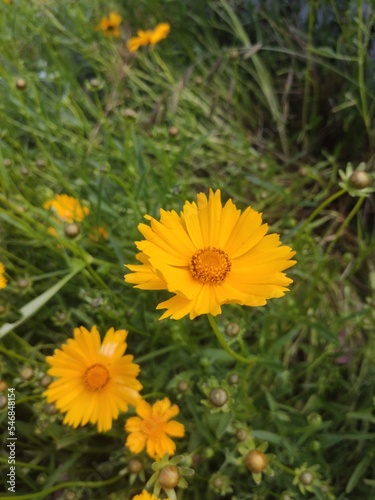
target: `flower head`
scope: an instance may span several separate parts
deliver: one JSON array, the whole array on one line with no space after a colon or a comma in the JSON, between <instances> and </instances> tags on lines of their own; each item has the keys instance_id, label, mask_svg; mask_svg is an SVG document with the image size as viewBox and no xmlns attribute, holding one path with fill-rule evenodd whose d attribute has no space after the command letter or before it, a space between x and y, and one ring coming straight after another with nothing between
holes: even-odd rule
<instances>
[{"instance_id":1,"label":"flower head","mask_svg":"<svg viewBox=\"0 0 375 500\"><path fill-rule=\"evenodd\" d=\"M163 400L159 400L151 406L147 401L141 400L136 407L136 412L139 417L131 417L126 421L125 429L130 433L126 441L126 446L134 453L140 453L146 445L147 454L153 458L162 458L165 454L173 456L176 446L169 436L176 437L183 437L185 432L184 424L169 419L179 414L179 409L177 405L171 405L169 398L164 398Z\"/></svg>"},{"instance_id":2,"label":"flower head","mask_svg":"<svg viewBox=\"0 0 375 500\"><path fill-rule=\"evenodd\" d=\"M76 427L89 423L97 424L98 432L111 430L112 420L117 419L119 412L128 410L128 404L135 406L141 398L139 392L143 387L136 378L140 370L139 365L133 363L133 356L129 355L124 356L127 346L125 340L128 334L126 330L116 330L109 328L102 342L97 327L93 326L90 332L84 327L74 328L74 339L70 339L60 349L56 349L53 355L46 358L51 367L47 373L52 376L58 377L48 388L44 393L49 403L55 402L56 406L61 412L66 413L63 423Z\"/></svg>"},{"instance_id":3,"label":"flower head","mask_svg":"<svg viewBox=\"0 0 375 500\"><path fill-rule=\"evenodd\" d=\"M148 215L144 216L152 225L141 224L137 227L146 239L135 243L140 252L136 257L142 264L126 266L135 273L125 275L125 281L135 284L137 288L153 290L165 289L175 294L172 298L158 305L156 309L167 309L160 319L168 317L179 319L188 314L191 320L199 315L209 313L214 316L221 313L221 304L234 303L250 306L261 306L266 304L268 299L282 297L292 282L282 271L294 265L296 261L290 259L296 254L290 247L282 245L277 234L266 235L268 228L268 224L262 224L262 215L249 207L242 213L230 200L222 207L220 190L214 192L210 189L209 198L203 193L197 194L197 203L186 202L179 216L175 211L160 210L160 222Z\"/></svg>"},{"instance_id":4,"label":"flower head","mask_svg":"<svg viewBox=\"0 0 375 500\"><path fill-rule=\"evenodd\" d=\"M120 37L120 32L119 27L122 21L121 17L118 13L114 12L110 12L108 17L103 17L96 28L97 31L102 31L106 36L115 37Z\"/></svg>"},{"instance_id":5,"label":"flower head","mask_svg":"<svg viewBox=\"0 0 375 500\"><path fill-rule=\"evenodd\" d=\"M0 262L0 289L5 288L7 284L7 280L4 275L5 273L5 269L4 265Z\"/></svg>"},{"instance_id":6,"label":"flower head","mask_svg":"<svg viewBox=\"0 0 375 500\"><path fill-rule=\"evenodd\" d=\"M154 30L146 30L148 31L140 30L137 31L137 36L130 38L127 44L129 51L134 52L138 50L142 46L149 45L153 46L159 42L163 39L167 37L170 31L170 25L167 23L161 23L156 26Z\"/></svg>"},{"instance_id":7,"label":"flower head","mask_svg":"<svg viewBox=\"0 0 375 500\"><path fill-rule=\"evenodd\" d=\"M58 217L62 220L70 223L82 221L89 213L89 208L85 206L81 206L78 200L66 194L58 194L52 200L48 200L44 203L43 208L48 209L52 208Z\"/></svg>"},{"instance_id":8,"label":"flower head","mask_svg":"<svg viewBox=\"0 0 375 500\"><path fill-rule=\"evenodd\" d=\"M149 493L145 490L143 490L141 494L134 496L132 500L161 500L158 498L154 495ZM165 499L168 500L170 499Z\"/></svg>"}]
</instances>

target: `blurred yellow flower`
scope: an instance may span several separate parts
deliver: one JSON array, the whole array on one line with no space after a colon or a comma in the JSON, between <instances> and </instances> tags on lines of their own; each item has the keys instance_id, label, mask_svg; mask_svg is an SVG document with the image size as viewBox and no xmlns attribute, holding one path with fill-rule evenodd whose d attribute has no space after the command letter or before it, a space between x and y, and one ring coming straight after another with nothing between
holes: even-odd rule
<instances>
[{"instance_id":1,"label":"blurred yellow flower","mask_svg":"<svg viewBox=\"0 0 375 500\"><path fill-rule=\"evenodd\" d=\"M4 275L5 273L5 269L4 265L0 262L0 289L5 288L7 284L7 280Z\"/></svg>"},{"instance_id":2,"label":"blurred yellow flower","mask_svg":"<svg viewBox=\"0 0 375 500\"><path fill-rule=\"evenodd\" d=\"M130 38L127 44L129 51L134 52L138 50L140 46L150 45L153 46L159 42L163 39L167 37L170 31L170 25L167 23L161 23L156 26L154 30L146 30L148 31L139 30L136 37Z\"/></svg>"},{"instance_id":3,"label":"blurred yellow flower","mask_svg":"<svg viewBox=\"0 0 375 500\"><path fill-rule=\"evenodd\" d=\"M132 500L162 500L160 499L154 495L149 493L145 490L143 490L142 493L137 495L132 498ZM165 499L168 500L169 500L169 498Z\"/></svg>"},{"instance_id":4,"label":"blurred yellow flower","mask_svg":"<svg viewBox=\"0 0 375 500\"><path fill-rule=\"evenodd\" d=\"M162 458L166 453L173 456L176 446L169 436L176 437L183 437L185 433L184 425L174 420L168 421L179 413L179 409L177 405L171 405L169 398L164 398L163 400L159 400L152 405L142 399L137 405L136 410L138 417L130 417L125 424L125 429L130 433L126 441L126 446L134 453L140 453L146 445L147 454L154 459Z\"/></svg>"},{"instance_id":5,"label":"blurred yellow flower","mask_svg":"<svg viewBox=\"0 0 375 500\"><path fill-rule=\"evenodd\" d=\"M174 211L160 210L160 222L148 215L144 217L151 222L151 227L144 224L137 226L146 239L135 243L140 252L136 257L142 263L138 265L126 265L133 273L125 275L125 281L134 284L140 289L155 290L165 289L175 294L172 298L158 305L156 309L167 309L160 319L168 317L179 319L189 314L191 320L199 315L206 314L216 315L221 313L221 305L231 303L255 307L265 305L270 298L282 297L292 282L282 271L294 265L296 261L290 259L296 254L290 247L282 245L278 234L267 235L268 224L262 224L262 215L249 207L242 214L230 200L222 207L220 190L214 192L210 189L209 198L203 193L197 194L197 203L186 202L180 216Z\"/></svg>"},{"instance_id":6,"label":"blurred yellow flower","mask_svg":"<svg viewBox=\"0 0 375 500\"><path fill-rule=\"evenodd\" d=\"M128 411L128 404L135 406L141 399L139 392L143 387L136 378L140 370L139 365L133 363L133 355L124 356L127 346L125 340L128 334L126 330L115 331L112 327L107 332L102 342L99 333L94 325L90 332L84 326L74 329L74 339L68 339L61 349L56 349L53 355L46 358L51 367L48 371L49 376L59 377L48 388L44 393L49 403L54 403L61 412L66 413L63 423L75 427L89 423L96 424L99 432L110 430L112 426L112 420L118 419L119 411Z\"/></svg>"},{"instance_id":7,"label":"blurred yellow flower","mask_svg":"<svg viewBox=\"0 0 375 500\"><path fill-rule=\"evenodd\" d=\"M52 208L58 217L62 220L70 223L82 221L89 213L89 208L85 206L81 206L78 200L66 194L58 194L52 200L48 200L44 203L43 208L48 209Z\"/></svg>"},{"instance_id":8,"label":"blurred yellow flower","mask_svg":"<svg viewBox=\"0 0 375 500\"><path fill-rule=\"evenodd\" d=\"M92 241L97 242L102 238L102 239L107 240L108 238L108 231L102 226L98 226L100 227L94 227L93 226L92 231L89 235L89 237Z\"/></svg>"},{"instance_id":9,"label":"blurred yellow flower","mask_svg":"<svg viewBox=\"0 0 375 500\"><path fill-rule=\"evenodd\" d=\"M121 17L117 12L110 12L108 17L103 17L100 22L96 28L97 31L101 31L107 36L116 37L120 37L120 32L119 27L122 21Z\"/></svg>"}]
</instances>

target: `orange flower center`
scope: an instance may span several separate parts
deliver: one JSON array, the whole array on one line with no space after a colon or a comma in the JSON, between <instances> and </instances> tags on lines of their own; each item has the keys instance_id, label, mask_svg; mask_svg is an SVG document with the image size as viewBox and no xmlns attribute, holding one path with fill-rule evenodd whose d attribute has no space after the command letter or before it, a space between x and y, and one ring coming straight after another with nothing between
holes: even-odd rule
<instances>
[{"instance_id":1,"label":"orange flower center","mask_svg":"<svg viewBox=\"0 0 375 500\"><path fill-rule=\"evenodd\" d=\"M83 378L86 388L91 391L98 391L103 390L109 381L110 377L109 373L106 367L101 364L95 364L86 369Z\"/></svg>"},{"instance_id":2,"label":"orange flower center","mask_svg":"<svg viewBox=\"0 0 375 500\"><path fill-rule=\"evenodd\" d=\"M220 283L224 281L231 269L231 262L227 253L220 249L213 247L206 247L206 248L198 250L193 256L190 263L190 270L194 278L203 283Z\"/></svg>"},{"instance_id":3,"label":"orange flower center","mask_svg":"<svg viewBox=\"0 0 375 500\"><path fill-rule=\"evenodd\" d=\"M141 424L141 431L149 437L156 437L164 432L164 428L165 424L163 422L159 422L157 421L153 418L148 418L144 420L143 420Z\"/></svg>"}]
</instances>

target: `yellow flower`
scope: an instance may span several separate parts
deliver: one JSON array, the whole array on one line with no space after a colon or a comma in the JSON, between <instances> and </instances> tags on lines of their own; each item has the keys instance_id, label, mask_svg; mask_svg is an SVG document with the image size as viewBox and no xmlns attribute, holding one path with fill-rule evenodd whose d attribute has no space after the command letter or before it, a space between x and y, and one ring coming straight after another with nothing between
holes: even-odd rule
<instances>
[{"instance_id":1,"label":"yellow flower","mask_svg":"<svg viewBox=\"0 0 375 500\"><path fill-rule=\"evenodd\" d=\"M119 27L122 21L121 16L117 13L111 11L108 17L103 17L100 22L96 28L97 31L102 31L106 36L119 37L120 33Z\"/></svg>"},{"instance_id":2,"label":"yellow flower","mask_svg":"<svg viewBox=\"0 0 375 500\"><path fill-rule=\"evenodd\" d=\"M102 238L102 239L107 240L108 238L108 231L102 226L98 226L100 227L94 227L93 226L92 231L89 235L89 237L92 241L97 242Z\"/></svg>"},{"instance_id":3,"label":"yellow flower","mask_svg":"<svg viewBox=\"0 0 375 500\"><path fill-rule=\"evenodd\" d=\"M159 400L152 406L143 399L137 404L136 409L137 417L131 417L126 421L125 429L130 433L126 441L126 446L134 453L140 453L146 445L147 454L153 458L162 458L164 454L173 455L175 451L176 446L169 436L176 437L183 437L185 433L184 425L176 421L168 421L179 413L179 409L177 405L171 405L169 398L164 398L163 400Z\"/></svg>"},{"instance_id":4,"label":"yellow flower","mask_svg":"<svg viewBox=\"0 0 375 500\"><path fill-rule=\"evenodd\" d=\"M149 493L145 490L143 490L141 494L134 496L132 500L160 500L159 498L154 495ZM168 497L166 500L170 500Z\"/></svg>"},{"instance_id":5,"label":"yellow flower","mask_svg":"<svg viewBox=\"0 0 375 500\"><path fill-rule=\"evenodd\" d=\"M85 327L74 328L74 339L70 339L62 346L62 350L56 349L53 355L46 358L51 367L47 372L51 375L59 378L53 382L44 393L49 403L55 402L56 406L61 412L66 413L63 423L76 427L89 423L97 424L98 432L106 431L112 428L112 420L117 419L120 411L128 411L128 404L135 406L142 397L138 393L143 387L136 378L140 370L139 366L132 362L134 356L128 355L124 356L127 346L125 340L128 333L125 329L116 331L112 327L108 330L102 343L97 328L93 326L90 333Z\"/></svg>"},{"instance_id":6,"label":"yellow flower","mask_svg":"<svg viewBox=\"0 0 375 500\"><path fill-rule=\"evenodd\" d=\"M125 275L125 281L134 284L140 289L155 290L165 289L175 294L172 298L158 305L156 309L167 309L160 319L168 317L179 319L188 314L191 320L199 315L206 314L216 315L221 313L221 305L231 303L255 307L265 305L268 299L282 297L292 282L282 271L294 265L296 261L290 259L296 254L289 246L282 246L277 234L267 234L268 224L262 224L262 215L249 207L243 213L235 207L231 199L222 207L220 190L214 192L210 189L209 198L203 193L197 194L197 203L186 202L180 216L174 211L160 210L160 222L146 214L145 218L151 222L151 227L144 224L137 226L146 239L135 244L141 252L136 257L142 264L125 266L135 273Z\"/></svg>"},{"instance_id":7,"label":"yellow flower","mask_svg":"<svg viewBox=\"0 0 375 500\"><path fill-rule=\"evenodd\" d=\"M5 269L4 265L0 262L0 289L5 288L7 284L7 280L4 275L5 273Z\"/></svg>"},{"instance_id":8,"label":"yellow flower","mask_svg":"<svg viewBox=\"0 0 375 500\"><path fill-rule=\"evenodd\" d=\"M167 37L170 31L170 25L167 23L161 23L156 26L154 30L146 30L148 31L138 30L137 32L137 36L130 38L127 44L129 51L134 52L138 50L140 46L150 45L154 46L158 42Z\"/></svg>"},{"instance_id":9,"label":"yellow flower","mask_svg":"<svg viewBox=\"0 0 375 500\"><path fill-rule=\"evenodd\" d=\"M49 200L44 203L43 208L48 209L52 208L56 213L60 219L69 223L82 221L85 216L89 214L89 207L81 206L78 200L66 194L58 194L53 199Z\"/></svg>"}]
</instances>

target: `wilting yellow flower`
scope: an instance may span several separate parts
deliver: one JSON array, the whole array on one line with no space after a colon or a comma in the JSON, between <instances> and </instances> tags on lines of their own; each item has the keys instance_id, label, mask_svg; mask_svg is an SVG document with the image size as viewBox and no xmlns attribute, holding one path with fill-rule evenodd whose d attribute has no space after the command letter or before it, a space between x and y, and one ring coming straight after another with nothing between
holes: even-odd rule
<instances>
[{"instance_id":1,"label":"wilting yellow flower","mask_svg":"<svg viewBox=\"0 0 375 500\"><path fill-rule=\"evenodd\" d=\"M56 406L61 412L66 413L63 423L76 427L89 423L97 424L98 432L111 430L113 420L117 419L119 412L128 410L128 404L135 406L141 399L139 392L143 387L136 378L140 370L139 365L133 363L133 356L129 355L124 356L127 346L125 340L128 333L125 329L116 331L112 327L108 330L102 343L97 329L94 325L90 331L83 327L74 328L74 339L70 339L62 346L62 350L56 349L53 355L46 358L51 367L48 371L49 375L59 378L52 383L44 393L50 403L55 402Z\"/></svg>"},{"instance_id":2,"label":"wilting yellow flower","mask_svg":"<svg viewBox=\"0 0 375 500\"><path fill-rule=\"evenodd\" d=\"M43 208L48 209L52 208L58 217L62 220L70 223L82 221L89 213L89 208L85 206L81 206L78 200L66 194L60 194L55 196L52 200L48 200L44 203Z\"/></svg>"},{"instance_id":3,"label":"wilting yellow flower","mask_svg":"<svg viewBox=\"0 0 375 500\"><path fill-rule=\"evenodd\" d=\"M132 500L160 500L159 498L154 495L149 493L145 490L143 490L142 493L133 497ZM168 499L165 500L169 500L169 497Z\"/></svg>"},{"instance_id":4,"label":"wilting yellow flower","mask_svg":"<svg viewBox=\"0 0 375 500\"><path fill-rule=\"evenodd\" d=\"M4 265L0 262L0 289L5 288L7 284L7 280L4 275L5 273L5 269Z\"/></svg>"},{"instance_id":5,"label":"wilting yellow flower","mask_svg":"<svg viewBox=\"0 0 375 500\"><path fill-rule=\"evenodd\" d=\"M214 316L221 313L221 305L231 303L255 307L265 305L268 299L282 297L292 282L282 271L294 265L296 261L290 259L296 254L289 246L282 246L278 234L267 235L268 224L262 224L262 215L249 207L242 214L230 200L222 207L220 190L214 192L210 189L209 198L203 193L197 194L197 203L186 202L180 216L174 211L160 210L160 222L148 215L144 217L151 222L151 227L144 224L137 226L146 239L135 243L140 252L136 257L142 264L125 266L135 273L125 275L125 281L134 284L140 289L155 290L165 289L175 294L172 298L158 305L156 309L167 309L160 319L168 317L179 319L188 314L191 320L199 315L210 313Z\"/></svg>"},{"instance_id":6,"label":"wilting yellow flower","mask_svg":"<svg viewBox=\"0 0 375 500\"><path fill-rule=\"evenodd\" d=\"M118 37L120 36L120 32L119 27L122 21L121 17L118 13L114 12L110 12L109 17L103 17L100 22L96 28L96 30L101 31L107 36Z\"/></svg>"},{"instance_id":7,"label":"wilting yellow flower","mask_svg":"<svg viewBox=\"0 0 375 500\"><path fill-rule=\"evenodd\" d=\"M126 441L126 446L134 453L140 453L146 445L147 454L153 458L162 458L164 454L173 455L175 451L176 446L169 436L176 437L183 437L185 433L184 425L176 421L168 421L179 413L179 409L177 405L171 405L169 398L164 398L163 400L159 400L152 405L142 399L137 405L136 410L138 417L131 417L126 421L125 429L130 433Z\"/></svg>"},{"instance_id":8,"label":"wilting yellow flower","mask_svg":"<svg viewBox=\"0 0 375 500\"><path fill-rule=\"evenodd\" d=\"M156 26L154 30L146 30L148 31L138 30L137 32L137 36L130 38L127 44L129 51L133 52L139 49L140 46L150 45L153 46L159 42L163 39L167 37L170 31L170 25L167 23L161 23Z\"/></svg>"}]
</instances>

